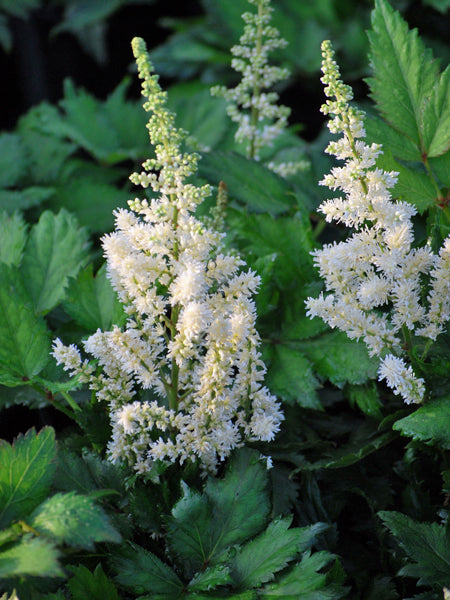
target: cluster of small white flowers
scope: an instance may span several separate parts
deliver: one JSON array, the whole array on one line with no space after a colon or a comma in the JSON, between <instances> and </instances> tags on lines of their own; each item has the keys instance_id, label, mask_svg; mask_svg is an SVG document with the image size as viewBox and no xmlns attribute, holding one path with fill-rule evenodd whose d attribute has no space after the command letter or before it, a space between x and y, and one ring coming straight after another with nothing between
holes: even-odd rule
<instances>
[{"instance_id":1,"label":"cluster of small white flowers","mask_svg":"<svg viewBox=\"0 0 450 600\"><path fill-rule=\"evenodd\" d=\"M284 48L287 44L276 28L270 25L272 8L269 0L248 0L250 4L256 5L257 13L246 12L242 15L245 25L239 44L230 48L233 57L231 65L234 70L242 74L242 78L235 88L228 89L223 86L216 86L211 89L211 94L223 96L228 102L227 111L232 121L238 123L238 128L234 138L241 143L245 143L248 157L258 160L260 148L270 146L273 140L285 130L290 112L288 107L277 104L279 97L277 93L269 90L273 85L287 78L289 74L288 69L268 64L268 55L278 48ZM302 168L302 163L292 163L279 169L282 176L292 175Z\"/></svg>"},{"instance_id":2,"label":"cluster of small white flowers","mask_svg":"<svg viewBox=\"0 0 450 600\"><path fill-rule=\"evenodd\" d=\"M379 379L385 379L390 386L408 402L420 402L425 394L424 380L416 377L411 367L395 354L402 354L402 333L408 339L410 332L434 340L450 317L450 239L446 240L439 256L435 256L429 246L413 248L413 226L411 218L416 212L415 208L407 203L393 200L388 190L396 181L397 173L380 171L376 166L376 159L382 150L378 144L367 145L359 138L364 138L363 114L348 104L352 97L351 88L342 83L331 45L327 40L322 46L322 79L328 99L322 109L323 113L333 115L329 127L333 133L343 133L342 138L329 144L327 152L346 162L343 167L336 167L322 180L321 184L343 192L346 196L325 201L320 207L328 222L337 221L355 229L355 233L344 242L331 244L314 252L315 261L325 282L327 294L315 299L309 298L306 303L309 317L320 316L331 326L345 331L350 338L363 339L371 356L389 351L380 366ZM421 302L424 274L431 278L426 308Z\"/></svg>"},{"instance_id":3,"label":"cluster of small white flowers","mask_svg":"<svg viewBox=\"0 0 450 600\"><path fill-rule=\"evenodd\" d=\"M171 461L199 460L204 470L214 472L218 462L246 441L271 440L279 429L283 416L278 402L263 385L265 369L258 350L259 337L255 327L255 307L252 297L260 282L253 272L240 272L241 259L220 252L222 234L200 222L192 213L210 191L208 186L197 188L184 180L196 170L197 156L180 152L185 133L175 128L173 115L166 107L166 97L152 71L144 42L136 37L132 44L147 101L144 106L151 114L148 126L151 141L155 148L155 158L144 163L144 172L130 176L133 182L152 189L158 196L150 200L129 201L130 210L116 210L116 229L102 240L110 280L128 315L126 326L105 332L99 330L84 342L85 351L94 357L94 361L82 363L79 351L74 346L66 347L57 339L52 354L74 375L83 374L98 397L109 402L113 432L109 447L110 458L114 461L125 459L140 473L148 472L156 459ZM139 389L147 390L154 400L139 400Z\"/></svg>"}]
</instances>

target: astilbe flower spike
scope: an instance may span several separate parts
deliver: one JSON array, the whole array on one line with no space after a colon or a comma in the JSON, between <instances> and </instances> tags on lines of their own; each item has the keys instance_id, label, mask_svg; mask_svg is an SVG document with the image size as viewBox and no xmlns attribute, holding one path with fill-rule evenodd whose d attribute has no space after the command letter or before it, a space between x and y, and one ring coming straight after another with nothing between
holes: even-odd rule
<instances>
[{"instance_id":1,"label":"astilbe flower spike","mask_svg":"<svg viewBox=\"0 0 450 600\"><path fill-rule=\"evenodd\" d=\"M244 32L238 44L230 48L233 56L231 67L241 75L241 80L235 87L229 89L223 86L214 86L211 90L211 94L226 98L228 115L238 126L235 136L236 141L246 144L247 157L259 160L259 153L263 147L268 146L285 130L290 112L290 108L278 104L279 96L271 87L289 77L289 71L285 68L269 64L269 56L274 50L285 47L288 43L280 35L278 29L271 25L272 13L271 0L248 0L249 3L256 6L257 12L246 12L241 16L245 23ZM309 167L308 161L270 163L266 166L285 178Z\"/></svg>"},{"instance_id":2,"label":"astilbe flower spike","mask_svg":"<svg viewBox=\"0 0 450 600\"><path fill-rule=\"evenodd\" d=\"M329 244L314 252L315 262L325 282L327 294L306 300L309 317L319 316L331 326L344 330L351 339L363 339L371 355L382 355L378 376L408 403L422 401L425 394L425 383L405 361L407 352L412 350L411 344L412 334L429 338L426 347L442 332L450 316L450 238L446 239L437 257L429 246L413 248L414 239L412 219L417 210L410 204L393 200L389 191L396 183L397 173L376 169L376 160L381 151L381 146L376 144L369 146L362 141L365 136L362 113L349 105L352 95L352 88L342 83L330 41L324 41L322 47L322 81L325 85L326 102L321 111L332 116L328 126L332 133L340 133L343 137L330 143L326 151L345 162L344 166L335 168L320 182L333 190L341 190L345 196L326 200L319 208L328 222L337 221L356 230L345 242ZM421 302L422 280L427 275L430 281L426 305Z\"/></svg>"},{"instance_id":3,"label":"astilbe flower spike","mask_svg":"<svg viewBox=\"0 0 450 600\"><path fill-rule=\"evenodd\" d=\"M139 472L148 472L156 459L173 462L199 459L204 471L214 472L218 462L247 441L272 440L283 418L279 404L263 384L265 369L258 350L259 337L255 327L255 305L252 298L259 284L259 277L251 271L242 272L243 261L222 251L221 244L222 234L200 222L192 213L210 192L209 186L196 187L185 180L196 171L198 155L183 152L181 148L186 133L175 127L174 116L166 107L166 93L161 90L142 39L134 38L132 44L146 101L143 107L151 114L148 125L150 139L155 149L155 157L145 162L141 173L134 173L129 179L145 188L150 186L156 196L152 200L129 200L129 210L116 210L115 231L102 239L109 277L128 316L125 327L104 332L99 330L84 342L84 349L95 359L82 362L78 348L64 346L59 339L54 342L53 356L73 375L88 383L99 399L109 403L113 434L108 454L113 461L124 459ZM147 399L142 400L138 390L148 390Z\"/></svg>"}]
</instances>

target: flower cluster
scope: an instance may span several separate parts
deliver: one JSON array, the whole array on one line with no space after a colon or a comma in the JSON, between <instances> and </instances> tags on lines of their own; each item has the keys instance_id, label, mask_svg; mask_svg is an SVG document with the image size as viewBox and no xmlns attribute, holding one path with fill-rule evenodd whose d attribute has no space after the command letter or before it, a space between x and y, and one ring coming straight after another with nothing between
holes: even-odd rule
<instances>
[{"instance_id":1,"label":"flower cluster","mask_svg":"<svg viewBox=\"0 0 450 600\"><path fill-rule=\"evenodd\" d=\"M272 8L269 0L247 0L258 7L256 13L245 12L242 17L246 25L239 44L230 49L234 57L231 64L233 69L242 74L241 80L236 87L231 89L221 86L214 86L211 91L214 95L220 95L228 101L227 111L232 121L239 124L235 137L238 142L246 144L247 157L259 160L259 150L265 146L270 146L272 142L286 127L290 111L288 107L277 104L279 97L277 93L269 90L273 85L287 78L290 73L287 69L269 64L268 59L269 54L278 48L284 48L287 43L280 35L278 30L270 25ZM288 176L294 174L300 169L308 168L309 163L302 161L277 164L271 163L267 166L282 176Z\"/></svg>"},{"instance_id":2,"label":"flower cluster","mask_svg":"<svg viewBox=\"0 0 450 600\"><path fill-rule=\"evenodd\" d=\"M209 186L196 187L185 180L196 171L197 156L180 150L186 133L175 127L174 116L166 107L166 93L161 90L142 39L135 38L132 43L146 102L144 106L151 114L148 126L151 142L155 148L155 157L143 164L144 171L131 175L132 182L153 189L153 199L129 201L130 210L116 210L116 230L102 239L110 280L128 316L126 327L104 332L99 330L84 342L85 351L95 358L83 362L78 349L55 340L53 353L58 362L82 381L88 381L98 398L109 402L113 432L108 452L112 460L126 459L139 472L148 472L156 459L171 461L199 460L205 471L214 471L218 462L246 440L272 440L283 417L278 403L263 384L265 368L258 351L259 337L255 327L255 306L252 299L260 280L252 271L240 272L244 263L237 257L221 252L221 234L197 220L192 212L210 192Z\"/></svg>"},{"instance_id":3,"label":"flower cluster","mask_svg":"<svg viewBox=\"0 0 450 600\"><path fill-rule=\"evenodd\" d=\"M428 338L430 343L441 333L450 316L450 238L446 240L438 256L434 255L429 246L413 248L414 240L412 218L417 211L410 204L393 200L388 189L395 185L397 173L376 169L376 160L382 149L378 144L367 145L360 139L365 137L362 113L349 105L352 95L352 89L342 83L331 45L327 40L322 46L322 68L327 100L321 111L333 116L329 124L330 132L343 134L339 140L331 142L326 151L345 162L345 166L333 168L321 183L334 190L341 190L346 196L325 201L320 207L328 222L337 221L356 230L345 242L331 244L314 252L315 260L329 293L318 298L309 298L306 303L309 316L319 316L331 326L345 331L350 338L364 340L371 355L383 355L379 371L379 380L385 379L388 385L408 403L422 401L425 391L424 380L416 376L401 356L405 349L411 351L411 334ZM423 303L423 292L425 276L429 277L428 295Z\"/></svg>"}]
</instances>

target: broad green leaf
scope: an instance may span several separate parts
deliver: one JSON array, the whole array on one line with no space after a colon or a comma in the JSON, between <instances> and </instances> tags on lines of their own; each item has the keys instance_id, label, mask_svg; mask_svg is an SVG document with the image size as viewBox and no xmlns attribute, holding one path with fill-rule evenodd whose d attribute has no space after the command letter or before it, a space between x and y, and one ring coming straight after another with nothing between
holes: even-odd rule
<instances>
[{"instance_id":1,"label":"broad green leaf","mask_svg":"<svg viewBox=\"0 0 450 600\"><path fill-rule=\"evenodd\" d=\"M49 211L43 212L38 222L32 229L24 253L22 265L22 271L25 283L33 299L34 308L37 313L45 313L52 309L63 299L69 278L75 276L87 258L88 238L85 230L79 228L76 219L65 210L61 210L59 214L55 215Z\"/></svg>"},{"instance_id":2,"label":"broad green leaf","mask_svg":"<svg viewBox=\"0 0 450 600\"><path fill-rule=\"evenodd\" d=\"M450 188L450 150L448 152L438 157L430 158L429 161L430 166L433 173L436 177L440 185L445 187Z\"/></svg>"},{"instance_id":3,"label":"broad green leaf","mask_svg":"<svg viewBox=\"0 0 450 600\"><path fill-rule=\"evenodd\" d=\"M74 574L67 584L74 600L120 600L116 587L113 582L108 579L99 563L93 573L82 565L76 567L72 567L71 570Z\"/></svg>"},{"instance_id":4,"label":"broad green leaf","mask_svg":"<svg viewBox=\"0 0 450 600\"><path fill-rule=\"evenodd\" d=\"M33 513L29 519L29 524L39 533L57 542L90 550L94 550L94 542L119 542L121 537L111 524L109 518L101 508L95 504L92 498L79 495L73 492L65 493L57 493L41 504Z\"/></svg>"},{"instance_id":5,"label":"broad green leaf","mask_svg":"<svg viewBox=\"0 0 450 600\"><path fill-rule=\"evenodd\" d=\"M292 198L289 194L290 189L288 184L281 178L254 160L249 160L239 154L215 152L202 155L202 159L199 163L199 174L212 184L217 185L222 179L227 186L230 199L236 200L253 211L268 213L274 215L286 212L292 205Z\"/></svg>"},{"instance_id":6,"label":"broad green leaf","mask_svg":"<svg viewBox=\"0 0 450 600\"><path fill-rule=\"evenodd\" d=\"M339 585L327 583L327 575L321 571L333 561L335 560L334 556L324 551L320 551L311 555L309 552L305 553L300 563L296 565L285 574L278 577L276 582L267 584L260 592L262 598L279 598L283 600L297 600L299 597L302 600L336 600L345 596L348 590Z\"/></svg>"},{"instance_id":7,"label":"broad green leaf","mask_svg":"<svg viewBox=\"0 0 450 600\"><path fill-rule=\"evenodd\" d=\"M445 449L450 449L450 397L444 397L438 399L432 400L416 410L410 415L399 420L394 423L393 429L400 431L402 435L409 436L414 439L419 440L431 445L435 445Z\"/></svg>"},{"instance_id":8,"label":"broad green leaf","mask_svg":"<svg viewBox=\"0 0 450 600\"><path fill-rule=\"evenodd\" d=\"M19 135L10 133L0 133L0 187L5 188L15 186L26 170L27 166L27 157Z\"/></svg>"},{"instance_id":9,"label":"broad green leaf","mask_svg":"<svg viewBox=\"0 0 450 600\"><path fill-rule=\"evenodd\" d=\"M222 564L211 567L209 567L197 573L187 586L190 592L195 592L206 591L214 589L218 586L223 585L231 584L232 580L230 574L230 570Z\"/></svg>"},{"instance_id":10,"label":"broad green leaf","mask_svg":"<svg viewBox=\"0 0 450 600\"><path fill-rule=\"evenodd\" d=\"M46 427L37 434L33 429L17 438L12 446L4 441L0 440L0 529L8 526L11 521L17 518L26 517L47 496L55 468L54 458L56 453L54 429Z\"/></svg>"},{"instance_id":11,"label":"broad green leaf","mask_svg":"<svg viewBox=\"0 0 450 600\"><path fill-rule=\"evenodd\" d=\"M431 51L427 50L418 36L417 30L409 31L407 24L396 11L392 9L387 0L377 0L372 17L372 30L369 34L371 49L371 60L375 75L369 81L373 97L385 119L391 126L415 144L423 156L437 156L445 152L450 146L449 126L450 113L447 74L439 75L437 64L433 59Z\"/></svg>"},{"instance_id":12,"label":"broad green leaf","mask_svg":"<svg viewBox=\"0 0 450 600\"><path fill-rule=\"evenodd\" d=\"M157 598L160 600L173 600L179 597L184 587L182 582L171 568L152 553L137 545L132 545L132 547L113 558L113 562L117 575L115 579L123 586L137 594L146 594L145 597L150 599Z\"/></svg>"},{"instance_id":13,"label":"broad green leaf","mask_svg":"<svg viewBox=\"0 0 450 600\"><path fill-rule=\"evenodd\" d=\"M167 528L168 536L167 541L169 546L182 564L185 573L189 577L209 564L214 564L213 560L216 541L213 536L212 507L208 497L190 489L187 485L182 484L183 495L173 508L171 517L168 522Z\"/></svg>"},{"instance_id":14,"label":"broad green leaf","mask_svg":"<svg viewBox=\"0 0 450 600\"><path fill-rule=\"evenodd\" d=\"M172 516L167 523L168 543L172 553L177 556L189 577L206 565L214 565L223 559L223 553L230 545L240 543L258 533L266 523L270 508L267 490L267 478L266 469L260 461L257 453L242 448L234 457L223 479L210 478L207 483L203 495L191 490L185 485L183 489L184 495L172 510Z\"/></svg>"},{"instance_id":15,"label":"broad green leaf","mask_svg":"<svg viewBox=\"0 0 450 600\"><path fill-rule=\"evenodd\" d=\"M28 536L6 550L0 551L0 578L23 577L31 576L44 577L64 577L64 573L58 562L58 552L54 546L46 540L41 538L28 538Z\"/></svg>"},{"instance_id":16,"label":"broad green leaf","mask_svg":"<svg viewBox=\"0 0 450 600\"><path fill-rule=\"evenodd\" d=\"M235 585L239 588L250 588L258 586L273 579L275 573L286 567L298 554L298 529L289 529L293 517L289 517L270 523L266 530L254 539L238 549L232 560L232 575Z\"/></svg>"},{"instance_id":17,"label":"broad green leaf","mask_svg":"<svg viewBox=\"0 0 450 600\"><path fill-rule=\"evenodd\" d=\"M314 366L318 375L329 380L338 387L343 387L346 383L355 384L364 384L370 379L376 378L378 367L378 359L369 357L365 344L351 340L342 332L334 331L323 335L313 340L307 340L296 342L295 347L302 351Z\"/></svg>"},{"instance_id":18,"label":"broad green leaf","mask_svg":"<svg viewBox=\"0 0 450 600\"><path fill-rule=\"evenodd\" d=\"M27 235L27 225L19 213L14 213L9 216L4 210L0 214L0 237L1 241L0 250L0 262L8 265L19 266L22 258L22 254Z\"/></svg>"},{"instance_id":19,"label":"broad green leaf","mask_svg":"<svg viewBox=\"0 0 450 600\"><path fill-rule=\"evenodd\" d=\"M436 523L424 523L418 522L401 513L393 511L382 511L378 514L386 526L397 539L408 555L415 563L402 568L400 573L405 575L419 578L418 585L448 585L450 569L450 532L448 527L441 526Z\"/></svg>"},{"instance_id":20,"label":"broad green leaf","mask_svg":"<svg viewBox=\"0 0 450 600\"><path fill-rule=\"evenodd\" d=\"M270 510L270 504L267 490L268 480L265 462L261 461L257 452L244 448L235 453L229 464L227 471L223 479L210 478L205 487L205 492L213 506L212 521L212 535L214 542L215 556L232 544L240 543L260 532L266 523Z\"/></svg>"},{"instance_id":21,"label":"broad green leaf","mask_svg":"<svg viewBox=\"0 0 450 600\"><path fill-rule=\"evenodd\" d=\"M319 410L323 410L317 392L320 385L314 375L311 362L305 356L302 352L284 345L276 345L273 351L271 363L267 377L267 382L272 392L283 400L290 403L295 402L304 408L309 408Z\"/></svg>"},{"instance_id":22,"label":"broad green leaf","mask_svg":"<svg viewBox=\"0 0 450 600\"><path fill-rule=\"evenodd\" d=\"M85 269L79 272L77 279L70 283L67 293L67 297L63 305L67 313L81 326L91 331L95 331L99 328L103 331L109 330L113 324L122 324L126 317L123 308L116 295L107 276L106 263L101 267L94 277L92 263Z\"/></svg>"}]
</instances>

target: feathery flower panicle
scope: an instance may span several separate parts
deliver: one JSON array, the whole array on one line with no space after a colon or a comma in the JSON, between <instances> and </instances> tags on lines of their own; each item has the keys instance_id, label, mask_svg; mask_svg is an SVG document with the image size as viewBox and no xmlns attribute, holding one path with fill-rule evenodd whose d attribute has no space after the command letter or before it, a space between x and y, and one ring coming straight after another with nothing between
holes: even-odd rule
<instances>
[{"instance_id":1,"label":"feathery flower panicle","mask_svg":"<svg viewBox=\"0 0 450 600\"><path fill-rule=\"evenodd\" d=\"M270 5L270 0L247 0L258 8L256 13L246 12L242 15L245 25L239 44L232 47L231 52L234 57L231 64L233 69L242 74L241 80L235 88L229 89L223 86L215 86L210 90L213 95L221 96L228 101L227 112L232 121L239 125L234 138L241 143L245 143L248 158L259 160L259 152L262 147L271 145L273 140L285 130L290 112L288 107L277 104L279 97L275 91L267 91L277 83L287 78L289 74L288 69L269 64L268 56L276 49L285 47L287 43L280 35L279 31L270 24L273 9ZM307 160L277 164L272 162L266 166L281 176L287 177L309 167Z\"/></svg>"},{"instance_id":2,"label":"feathery flower panicle","mask_svg":"<svg viewBox=\"0 0 450 600\"><path fill-rule=\"evenodd\" d=\"M330 42L325 40L322 45L322 81L325 85L326 102L322 107L322 113L332 115L328 125L331 132L341 134L342 138L329 144L325 151L346 162L343 166L334 168L320 183L334 190L341 190L345 195L322 202L320 209L328 222L340 222L356 230L346 241L325 245L323 249L314 252L315 262L324 280L327 294L306 300L307 313L310 317L319 316L331 326L344 330L351 339L363 339L371 356L385 354L379 369L379 380L385 379L388 385L407 402L421 402L425 393L424 380L416 376L411 367L404 362L402 345L412 334L435 340L450 317L450 237L446 240L438 256L434 255L429 246L413 248L414 237L412 219L417 211L410 204L393 200L389 191L396 183L397 173L381 171L376 166L376 158L382 152L379 144L366 145L363 140L365 136L362 112L348 104L353 97L351 88L342 82ZM424 274L430 278L426 307L421 301Z\"/></svg>"},{"instance_id":3,"label":"feathery flower panicle","mask_svg":"<svg viewBox=\"0 0 450 600\"><path fill-rule=\"evenodd\" d=\"M110 280L128 315L127 326L104 332L99 330L86 340L83 347L95 360L82 363L79 351L55 340L53 353L58 362L88 383L99 398L109 403L113 434L109 447L111 460L126 459L140 474L149 471L156 459L174 462L199 459L204 471L215 471L218 461L248 440L271 440L278 430L283 417L279 404L263 384L265 369L258 350L259 337L255 327L255 305L252 297L259 284L259 277L251 271L241 273L242 261L221 251L221 234L197 220L193 213L197 206L210 192L210 186L196 187L185 180L196 171L197 155L183 152L181 146L186 134L175 127L174 116L166 107L166 93L161 90L142 40L135 37L132 44L146 101L144 106L151 114L148 126L151 143L155 148L155 158L145 161L142 173L134 173L129 179L145 188L149 185L158 196L150 200L129 200L130 210L116 210L115 231L102 239ZM145 401L139 399L139 389L150 390Z\"/></svg>"}]
</instances>

